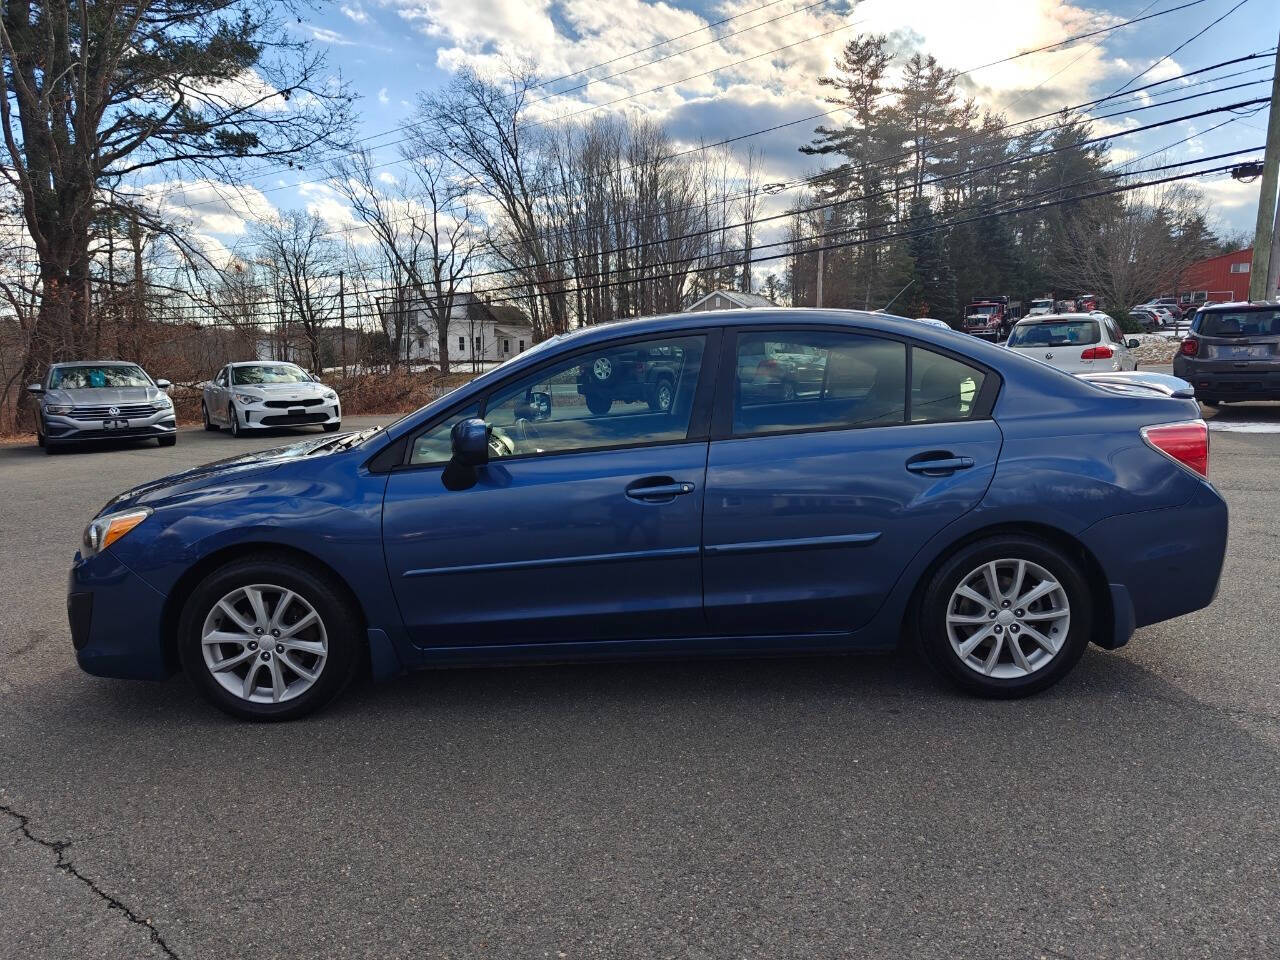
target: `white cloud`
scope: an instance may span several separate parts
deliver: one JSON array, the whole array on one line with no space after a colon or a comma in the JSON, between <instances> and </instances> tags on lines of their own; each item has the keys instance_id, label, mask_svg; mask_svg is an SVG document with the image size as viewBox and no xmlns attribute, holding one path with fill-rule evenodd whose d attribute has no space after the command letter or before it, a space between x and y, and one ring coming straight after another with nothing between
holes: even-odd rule
<instances>
[{"instance_id":1,"label":"white cloud","mask_svg":"<svg viewBox=\"0 0 1280 960\"><path fill-rule=\"evenodd\" d=\"M345 4L341 5L340 10L346 17L359 24L366 24L369 20L369 15L359 3L351 5Z\"/></svg>"},{"instance_id":2,"label":"white cloud","mask_svg":"<svg viewBox=\"0 0 1280 960\"><path fill-rule=\"evenodd\" d=\"M344 35L337 31L324 27L313 25L308 25L306 29L308 29L314 39L319 42L340 46L351 46L355 45L355 41L347 39Z\"/></svg>"},{"instance_id":3,"label":"white cloud","mask_svg":"<svg viewBox=\"0 0 1280 960\"><path fill-rule=\"evenodd\" d=\"M382 87L379 91L377 96L380 103L384 105L388 104L391 101L386 87Z\"/></svg>"},{"instance_id":4,"label":"white cloud","mask_svg":"<svg viewBox=\"0 0 1280 960\"><path fill-rule=\"evenodd\" d=\"M276 215L275 207L260 190L252 186L234 185L203 179L187 181L176 180L147 184L141 188L142 197L170 222L187 225L197 233L237 236L245 234L249 222L261 222Z\"/></svg>"}]
</instances>

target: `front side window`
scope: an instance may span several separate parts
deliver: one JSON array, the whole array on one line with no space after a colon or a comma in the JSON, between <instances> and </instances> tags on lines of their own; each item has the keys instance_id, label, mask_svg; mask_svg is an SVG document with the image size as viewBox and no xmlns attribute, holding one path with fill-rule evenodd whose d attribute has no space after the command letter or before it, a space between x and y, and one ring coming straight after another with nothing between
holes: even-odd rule
<instances>
[{"instance_id":1,"label":"front side window","mask_svg":"<svg viewBox=\"0 0 1280 960\"><path fill-rule=\"evenodd\" d=\"M864 335L821 331L743 333L738 336L736 380L734 386L733 433L738 435L822 428L843 428L904 423L906 399L906 346L899 342Z\"/></svg>"},{"instance_id":2,"label":"front side window","mask_svg":"<svg viewBox=\"0 0 1280 960\"><path fill-rule=\"evenodd\" d=\"M924 423L967 419L973 416L977 398L985 378L982 371L958 360L920 347L913 347L911 360L912 382L910 405L911 423Z\"/></svg>"},{"instance_id":3,"label":"front side window","mask_svg":"<svg viewBox=\"0 0 1280 960\"><path fill-rule=\"evenodd\" d=\"M311 381L309 375L299 367L292 364L277 363L269 364L236 366L231 368L232 382L236 385L256 385L282 383L299 383Z\"/></svg>"},{"instance_id":4,"label":"front side window","mask_svg":"<svg viewBox=\"0 0 1280 960\"><path fill-rule=\"evenodd\" d=\"M651 340L606 347L551 364L513 384L498 388L486 404L484 417L492 429L491 457L554 453L616 446L681 441L687 437L692 415L693 399L705 347L704 335Z\"/></svg>"},{"instance_id":5,"label":"front side window","mask_svg":"<svg viewBox=\"0 0 1280 960\"><path fill-rule=\"evenodd\" d=\"M151 380L141 368L133 364L81 365L57 368L53 370L50 376L50 389L112 388L152 386Z\"/></svg>"},{"instance_id":6,"label":"front side window","mask_svg":"<svg viewBox=\"0 0 1280 960\"><path fill-rule=\"evenodd\" d=\"M420 465L448 462L452 455L451 430L460 421L479 416L479 404L475 403L453 414L415 438L410 454L409 464Z\"/></svg>"},{"instance_id":7,"label":"front side window","mask_svg":"<svg viewBox=\"0 0 1280 960\"><path fill-rule=\"evenodd\" d=\"M1090 319L1027 323L1019 323L1012 331L1007 343L1008 347L1049 347L1097 344L1100 339L1100 329L1097 321Z\"/></svg>"},{"instance_id":8,"label":"front side window","mask_svg":"<svg viewBox=\"0 0 1280 960\"><path fill-rule=\"evenodd\" d=\"M215 381L216 385L223 387L227 385L227 372L225 368L220 371Z\"/></svg>"}]
</instances>

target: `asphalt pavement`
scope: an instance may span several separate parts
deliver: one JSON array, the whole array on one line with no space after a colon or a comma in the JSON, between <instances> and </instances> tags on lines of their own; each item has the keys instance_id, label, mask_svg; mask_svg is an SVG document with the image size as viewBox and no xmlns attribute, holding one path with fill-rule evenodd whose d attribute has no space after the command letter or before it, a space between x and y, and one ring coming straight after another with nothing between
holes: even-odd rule
<instances>
[{"instance_id":1,"label":"asphalt pavement","mask_svg":"<svg viewBox=\"0 0 1280 960\"><path fill-rule=\"evenodd\" d=\"M1220 594L1209 610L1142 630L1122 651L1089 650L1071 677L1038 698L1005 704L959 696L909 656L592 665L441 671L356 687L330 709L304 722L270 726L239 724L205 705L182 677L154 685L89 678L75 667L64 611L66 570L86 519L120 489L187 466L282 441L182 431L177 447L132 446L48 456L33 447L0 447L0 958L669 957L673 958L1280 957L1280 643L1280 406L1227 409L1213 419L1261 424L1250 431L1214 430L1211 475L1231 505L1231 542Z\"/></svg>"}]
</instances>

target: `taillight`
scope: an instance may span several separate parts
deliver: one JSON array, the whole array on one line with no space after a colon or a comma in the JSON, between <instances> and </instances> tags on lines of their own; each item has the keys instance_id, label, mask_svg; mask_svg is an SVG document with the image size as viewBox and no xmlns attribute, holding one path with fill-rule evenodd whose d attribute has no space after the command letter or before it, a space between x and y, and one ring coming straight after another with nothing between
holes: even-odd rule
<instances>
[{"instance_id":1,"label":"taillight","mask_svg":"<svg viewBox=\"0 0 1280 960\"><path fill-rule=\"evenodd\" d=\"M1199 340L1193 337L1187 337L1182 340L1180 344L1180 350L1183 355L1190 356L1197 356L1199 351Z\"/></svg>"},{"instance_id":2,"label":"taillight","mask_svg":"<svg viewBox=\"0 0 1280 960\"><path fill-rule=\"evenodd\" d=\"M1100 345L1085 349L1081 355L1081 359L1085 360L1104 359L1109 359L1113 357L1114 353L1113 348L1107 345Z\"/></svg>"},{"instance_id":3,"label":"taillight","mask_svg":"<svg viewBox=\"0 0 1280 960\"><path fill-rule=\"evenodd\" d=\"M1209 431L1204 419L1143 427L1140 432L1145 442L1155 449L1203 476L1207 476L1209 451Z\"/></svg>"}]
</instances>

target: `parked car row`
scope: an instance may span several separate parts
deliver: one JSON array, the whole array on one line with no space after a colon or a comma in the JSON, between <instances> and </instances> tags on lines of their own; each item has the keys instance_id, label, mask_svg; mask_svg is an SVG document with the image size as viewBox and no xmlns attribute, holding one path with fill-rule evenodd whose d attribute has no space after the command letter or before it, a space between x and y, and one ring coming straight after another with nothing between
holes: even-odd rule
<instances>
[{"instance_id":1,"label":"parked car row","mask_svg":"<svg viewBox=\"0 0 1280 960\"><path fill-rule=\"evenodd\" d=\"M155 438L160 446L173 446L177 439L177 423L168 380L152 378L139 364L115 361L89 361L52 364L43 380L27 387L34 401L37 444L51 454L68 446L104 440ZM215 431L226 426L235 437L256 430L315 425L330 433L341 427L341 403L336 392L296 364L274 361L249 361L228 364L202 388L201 415L206 430Z\"/></svg>"}]
</instances>

